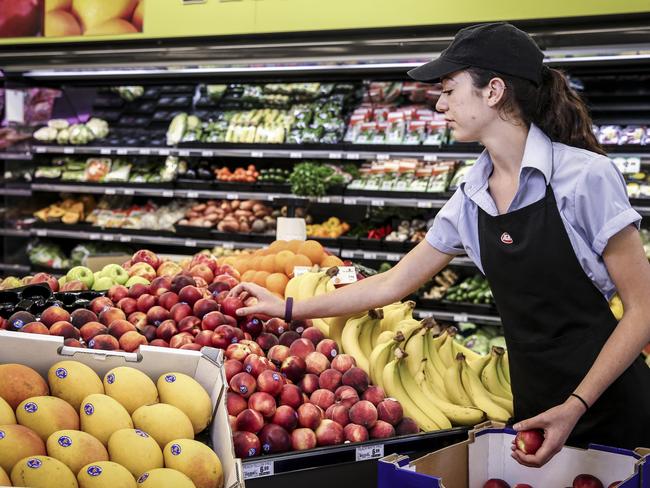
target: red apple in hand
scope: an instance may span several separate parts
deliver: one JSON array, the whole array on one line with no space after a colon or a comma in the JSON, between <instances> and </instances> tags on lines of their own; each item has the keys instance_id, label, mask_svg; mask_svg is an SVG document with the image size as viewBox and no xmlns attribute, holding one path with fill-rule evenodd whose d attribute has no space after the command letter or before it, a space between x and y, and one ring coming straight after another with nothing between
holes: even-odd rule
<instances>
[{"instance_id":1,"label":"red apple in hand","mask_svg":"<svg viewBox=\"0 0 650 488\"><path fill-rule=\"evenodd\" d=\"M516 448L520 450L525 454L530 455L534 455L544 442L544 432L540 429L532 429L518 432L515 439Z\"/></svg>"},{"instance_id":2,"label":"red apple in hand","mask_svg":"<svg viewBox=\"0 0 650 488\"><path fill-rule=\"evenodd\" d=\"M503 480L499 479L490 479L483 484L483 488L510 488L509 484Z\"/></svg>"},{"instance_id":3,"label":"red apple in hand","mask_svg":"<svg viewBox=\"0 0 650 488\"><path fill-rule=\"evenodd\" d=\"M572 488L604 488L602 482L597 478L589 474L581 474L576 477L573 481Z\"/></svg>"}]
</instances>

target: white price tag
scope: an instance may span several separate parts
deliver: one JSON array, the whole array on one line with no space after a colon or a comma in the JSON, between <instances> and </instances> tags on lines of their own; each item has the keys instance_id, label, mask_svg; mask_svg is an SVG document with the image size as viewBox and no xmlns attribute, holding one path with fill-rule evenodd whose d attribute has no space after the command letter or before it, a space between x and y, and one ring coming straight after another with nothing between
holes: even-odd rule
<instances>
[{"instance_id":1,"label":"white price tag","mask_svg":"<svg viewBox=\"0 0 650 488\"><path fill-rule=\"evenodd\" d=\"M263 158L264 156L264 152L260 151L252 151L251 153L251 157L256 158Z\"/></svg>"},{"instance_id":2,"label":"white price tag","mask_svg":"<svg viewBox=\"0 0 650 488\"><path fill-rule=\"evenodd\" d=\"M310 272L311 268L312 267L304 266L295 266L293 270L294 277L300 276L308 272Z\"/></svg>"},{"instance_id":3,"label":"white price tag","mask_svg":"<svg viewBox=\"0 0 650 488\"><path fill-rule=\"evenodd\" d=\"M259 462L247 463L243 463L244 479L252 479L262 477L270 476L274 475L274 461L260 461Z\"/></svg>"},{"instance_id":4,"label":"white price tag","mask_svg":"<svg viewBox=\"0 0 650 488\"><path fill-rule=\"evenodd\" d=\"M419 317L422 318L432 318L434 315L435 314L431 311L423 311L419 313Z\"/></svg>"},{"instance_id":5,"label":"white price tag","mask_svg":"<svg viewBox=\"0 0 650 488\"><path fill-rule=\"evenodd\" d=\"M454 314L452 318L453 321L458 322L467 322L468 320L469 319L467 314L462 313L460 314Z\"/></svg>"},{"instance_id":6,"label":"white price tag","mask_svg":"<svg viewBox=\"0 0 650 488\"><path fill-rule=\"evenodd\" d=\"M122 242L126 243L131 242L132 239L131 236L127 235L122 235L119 237L119 241Z\"/></svg>"},{"instance_id":7,"label":"white price tag","mask_svg":"<svg viewBox=\"0 0 650 488\"><path fill-rule=\"evenodd\" d=\"M375 260L377 257L376 253L370 252L364 252L363 257L364 255L364 259Z\"/></svg>"},{"instance_id":8,"label":"white price tag","mask_svg":"<svg viewBox=\"0 0 650 488\"><path fill-rule=\"evenodd\" d=\"M5 94L5 117L7 121L21 124L25 122L24 117L24 108L25 90L6 89Z\"/></svg>"},{"instance_id":9,"label":"white price tag","mask_svg":"<svg viewBox=\"0 0 650 488\"><path fill-rule=\"evenodd\" d=\"M230 250L234 249L234 243L230 242L224 242L222 246L224 249L228 249Z\"/></svg>"},{"instance_id":10,"label":"white price tag","mask_svg":"<svg viewBox=\"0 0 650 488\"><path fill-rule=\"evenodd\" d=\"M44 153L46 152L46 148L45 147L37 146L34 149L36 153Z\"/></svg>"},{"instance_id":11,"label":"white price tag","mask_svg":"<svg viewBox=\"0 0 650 488\"><path fill-rule=\"evenodd\" d=\"M179 150L179 153L178 153L180 157L189 157L190 155L190 151L188 150Z\"/></svg>"},{"instance_id":12,"label":"white price tag","mask_svg":"<svg viewBox=\"0 0 650 488\"><path fill-rule=\"evenodd\" d=\"M100 154L103 155L109 155L111 154L111 150L107 148L104 148L100 149Z\"/></svg>"},{"instance_id":13,"label":"white price tag","mask_svg":"<svg viewBox=\"0 0 650 488\"><path fill-rule=\"evenodd\" d=\"M37 229L36 231L36 235L39 237L43 237L47 236L47 230L43 229Z\"/></svg>"},{"instance_id":14,"label":"white price tag","mask_svg":"<svg viewBox=\"0 0 650 488\"><path fill-rule=\"evenodd\" d=\"M355 198L344 198L343 201L344 204L351 205L356 205L357 203L357 199Z\"/></svg>"},{"instance_id":15,"label":"white price tag","mask_svg":"<svg viewBox=\"0 0 650 488\"><path fill-rule=\"evenodd\" d=\"M614 158L613 161L620 171L624 174L629 174L636 173L640 171L641 163L640 158L631 157L625 158L620 157L618 158Z\"/></svg>"},{"instance_id":16,"label":"white price tag","mask_svg":"<svg viewBox=\"0 0 650 488\"><path fill-rule=\"evenodd\" d=\"M420 208L432 208L433 204L433 202L429 201L418 201L417 203L417 207Z\"/></svg>"},{"instance_id":17,"label":"white price tag","mask_svg":"<svg viewBox=\"0 0 650 488\"><path fill-rule=\"evenodd\" d=\"M239 195L237 194L227 194L226 197L226 199L231 200L237 200L239 199Z\"/></svg>"},{"instance_id":18,"label":"white price tag","mask_svg":"<svg viewBox=\"0 0 650 488\"><path fill-rule=\"evenodd\" d=\"M331 201L330 197L318 197L317 200L320 203L330 203Z\"/></svg>"},{"instance_id":19,"label":"white price tag","mask_svg":"<svg viewBox=\"0 0 650 488\"><path fill-rule=\"evenodd\" d=\"M110 234L106 234L102 235L102 240L107 241L113 241L114 239L114 235Z\"/></svg>"},{"instance_id":20,"label":"white price tag","mask_svg":"<svg viewBox=\"0 0 650 488\"><path fill-rule=\"evenodd\" d=\"M187 196L187 198L194 199L199 197L199 193L195 191L188 191Z\"/></svg>"},{"instance_id":21,"label":"white price tag","mask_svg":"<svg viewBox=\"0 0 650 488\"><path fill-rule=\"evenodd\" d=\"M354 254L354 252L349 250L342 250L341 253L341 257L346 258L353 258Z\"/></svg>"},{"instance_id":22,"label":"white price tag","mask_svg":"<svg viewBox=\"0 0 650 488\"><path fill-rule=\"evenodd\" d=\"M290 159L301 159L303 156L304 155L300 152L290 152L289 155Z\"/></svg>"},{"instance_id":23,"label":"white price tag","mask_svg":"<svg viewBox=\"0 0 650 488\"><path fill-rule=\"evenodd\" d=\"M384 444L379 444L377 445L361 446L356 448L356 461L363 461L380 458L384 456Z\"/></svg>"},{"instance_id":24,"label":"white price tag","mask_svg":"<svg viewBox=\"0 0 650 488\"><path fill-rule=\"evenodd\" d=\"M166 198L170 198L174 196L174 192L171 190L163 190L162 192L162 196Z\"/></svg>"},{"instance_id":25,"label":"white price tag","mask_svg":"<svg viewBox=\"0 0 650 488\"><path fill-rule=\"evenodd\" d=\"M356 269L352 266L337 266L338 272L335 276L331 278L332 282L336 285L343 284L349 284L357 281L357 276Z\"/></svg>"},{"instance_id":26,"label":"white price tag","mask_svg":"<svg viewBox=\"0 0 650 488\"><path fill-rule=\"evenodd\" d=\"M106 188L105 190L105 194L108 195L115 195L116 193L116 189L114 188Z\"/></svg>"},{"instance_id":27,"label":"white price tag","mask_svg":"<svg viewBox=\"0 0 650 488\"><path fill-rule=\"evenodd\" d=\"M149 155L151 154L151 150L149 149L140 149L140 151L139 151L141 155Z\"/></svg>"},{"instance_id":28,"label":"white price tag","mask_svg":"<svg viewBox=\"0 0 650 488\"><path fill-rule=\"evenodd\" d=\"M197 247L197 242L194 240L189 239L185 240L185 247L190 247L192 248Z\"/></svg>"},{"instance_id":29,"label":"white price tag","mask_svg":"<svg viewBox=\"0 0 650 488\"><path fill-rule=\"evenodd\" d=\"M63 149L63 153L66 154L74 154L74 148L70 147L66 147Z\"/></svg>"},{"instance_id":30,"label":"white price tag","mask_svg":"<svg viewBox=\"0 0 650 488\"><path fill-rule=\"evenodd\" d=\"M352 160L359 160L360 158L360 154L358 153L348 153L347 155L347 159Z\"/></svg>"},{"instance_id":31,"label":"white price tag","mask_svg":"<svg viewBox=\"0 0 650 488\"><path fill-rule=\"evenodd\" d=\"M124 195L130 195L128 196L134 195L135 192L134 189L128 188L124 188L123 191Z\"/></svg>"},{"instance_id":32,"label":"white price tag","mask_svg":"<svg viewBox=\"0 0 650 488\"><path fill-rule=\"evenodd\" d=\"M381 207L385 206L385 201L383 200L371 200L371 206L376 206Z\"/></svg>"},{"instance_id":33,"label":"white price tag","mask_svg":"<svg viewBox=\"0 0 650 488\"><path fill-rule=\"evenodd\" d=\"M100 234L94 233L89 235L89 240L100 240L101 236Z\"/></svg>"},{"instance_id":34,"label":"white price tag","mask_svg":"<svg viewBox=\"0 0 650 488\"><path fill-rule=\"evenodd\" d=\"M200 152L203 157L212 157L214 155L213 151L206 150L204 150Z\"/></svg>"},{"instance_id":35,"label":"white price tag","mask_svg":"<svg viewBox=\"0 0 650 488\"><path fill-rule=\"evenodd\" d=\"M424 156L424 160L427 161L433 162L438 160L438 156L435 154L425 154Z\"/></svg>"},{"instance_id":36,"label":"white price tag","mask_svg":"<svg viewBox=\"0 0 650 488\"><path fill-rule=\"evenodd\" d=\"M117 152L116 150L117 155L127 155L128 151L126 148L119 148L121 149L117 149Z\"/></svg>"},{"instance_id":37,"label":"white price tag","mask_svg":"<svg viewBox=\"0 0 650 488\"><path fill-rule=\"evenodd\" d=\"M390 154L382 153L378 154L377 155L377 160L380 161L385 161L390 159Z\"/></svg>"},{"instance_id":38,"label":"white price tag","mask_svg":"<svg viewBox=\"0 0 650 488\"><path fill-rule=\"evenodd\" d=\"M329 153L328 157L331 159L337 160L342 159L342 153L334 152L336 153Z\"/></svg>"},{"instance_id":39,"label":"white price tag","mask_svg":"<svg viewBox=\"0 0 650 488\"><path fill-rule=\"evenodd\" d=\"M159 151L159 155L164 156L168 156L170 154L170 150L166 149L160 149Z\"/></svg>"}]
</instances>

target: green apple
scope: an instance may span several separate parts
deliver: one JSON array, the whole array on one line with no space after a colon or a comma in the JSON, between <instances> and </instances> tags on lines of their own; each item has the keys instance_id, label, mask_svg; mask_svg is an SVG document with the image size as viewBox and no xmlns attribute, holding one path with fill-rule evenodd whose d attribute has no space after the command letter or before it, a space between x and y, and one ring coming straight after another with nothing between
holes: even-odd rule
<instances>
[{"instance_id":1,"label":"green apple","mask_svg":"<svg viewBox=\"0 0 650 488\"><path fill-rule=\"evenodd\" d=\"M67 282L67 278L64 274L64 276L61 276L58 280L59 285L59 289Z\"/></svg>"},{"instance_id":2,"label":"green apple","mask_svg":"<svg viewBox=\"0 0 650 488\"><path fill-rule=\"evenodd\" d=\"M126 270L121 266L117 264L107 264L102 270L100 275L111 278L116 284L124 285L130 277Z\"/></svg>"},{"instance_id":3,"label":"green apple","mask_svg":"<svg viewBox=\"0 0 650 488\"><path fill-rule=\"evenodd\" d=\"M149 285L150 283L148 280L139 276L133 276L128 279L125 284L126 287L129 288L135 284L140 283L145 285Z\"/></svg>"},{"instance_id":4,"label":"green apple","mask_svg":"<svg viewBox=\"0 0 650 488\"><path fill-rule=\"evenodd\" d=\"M3 280L0 286L0 289L11 289L20 287L22 284L20 279L14 276L9 276Z\"/></svg>"},{"instance_id":5,"label":"green apple","mask_svg":"<svg viewBox=\"0 0 650 488\"><path fill-rule=\"evenodd\" d=\"M94 282L94 277L92 272L89 268L82 266L76 266L69 270L66 276L67 281L78 280L85 284L88 289L92 289L91 288Z\"/></svg>"},{"instance_id":6,"label":"green apple","mask_svg":"<svg viewBox=\"0 0 650 488\"><path fill-rule=\"evenodd\" d=\"M99 291L107 290L112 287L114 283L112 279L110 277L104 276L103 277L99 277L95 281L93 285L92 290Z\"/></svg>"}]
</instances>

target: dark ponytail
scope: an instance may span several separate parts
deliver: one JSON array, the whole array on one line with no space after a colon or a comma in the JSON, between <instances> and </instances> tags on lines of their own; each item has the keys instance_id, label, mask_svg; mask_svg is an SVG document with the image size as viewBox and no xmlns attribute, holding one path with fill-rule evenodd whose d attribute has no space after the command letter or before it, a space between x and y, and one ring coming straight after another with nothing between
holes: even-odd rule
<instances>
[{"instance_id":1,"label":"dark ponytail","mask_svg":"<svg viewBox=\"0 0 650 488\"><path fill-rule=\"evenodd\" d=\"M526 124L534 123L553 141L589 150L601 154L606 154L592 132L592 121L587 107L577 92L571 87L567 78L561 71L543 66L542 84L538 86L528 80L479 68L467 68L476 88L486 87L492 78L498 77L504 80L507 89L499 108L504 119L514 116L521 119Z\"/></svg>"}]
</instances>

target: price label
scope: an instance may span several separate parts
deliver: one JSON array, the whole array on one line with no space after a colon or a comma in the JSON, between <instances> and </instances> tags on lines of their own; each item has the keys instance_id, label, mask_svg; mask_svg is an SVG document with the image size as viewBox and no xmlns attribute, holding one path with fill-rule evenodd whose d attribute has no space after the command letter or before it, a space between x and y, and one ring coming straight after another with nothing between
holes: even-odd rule
<instances>
[{"instance_id":1,"label":"price label","mask_svg":"<svg viewBox=\"0 0 650 488\"><path fill-rule=\"evenodd\" d=\"M107 148L103 148L100 150L100 154L103 155L109 155L111 154L111 150Z\"/></svg>"},{"instance_id":2,"label":"price label","mask_svg":"<svg viewBox=\"0 0 650 488\"><path fill-rule=\"evenodd\" d=\"M270 476L274 475L274 461L260 461L259 462L247 463L243 463L244 479L252 479L262 477Z\"/></svg>"},{"instance_id":3,"label":"price label","mask_svg":"<svg viewBox=\"0 0 650 488\"><path fill-rule=\"evenodd\" d=\"M377 256L376 253L370 252L365 252L363 255L365 259L374 260L378 257Z\"/></svg>"},{"instance_id":4,"label":"price label","mask_svg":"<svg viewBox=\"0 0 650 488\"><path fill-rule=\"evenodd\" d=\"M189 239L185 240L185 247L193 247L191 248L197 247L197 242L194 240Z\"/></svg>"},{"instance_id":5,"label":"price label","mask_svg":"<svg viewBox=\"0 0 650 488\"><path fill-rule=\"evenodd\" d=\"M293 270L294 277L296 277L304 274L311 271L311 267L305 266L295 266Z\"/></svg>"},{"instance_id":6,"label":"price label","mask_svg":"<svg viewBox=\"0 0 650 488\"><path fill-rule=\"evenodd\" d=\"M381 207L385 206L385 201L383 200L371 200L371 206L376 206Z\"/></svg>"},{"instance_id":7,"label":"price label","mask_svg":"<svg viewBox=\"0 0 650 488\"><path fill-rule=\"evenodd\" d=\"M182 157L189 157L190 153L190 151L188 150L179 150L179 156Z\"/></svg>"},{"instance_id":8,"label":"price label","mask_svg":"<svg viewBox=\"0 0 650 488\"><path fill-rule=\"evenodd\" d=\"M168 156L170 154L170 150L166 149L160 149L159 151L159 155L164 156Z\"/></svg>"},{"instance_id":9,"label":"price label","mask_svg":"<svg viewBox=\"0 0 650 488\"><path fill-rule=\"evenodd\" d=\"M149 149L140 149L140 151L139 151L141 155L149 155L151 154L151 150Z\"/></svg>"},{"instance_id":10,"label":"price label","mask_svg":"<svg viewBox=\"0 0 650 488\"><path fill-rule=\"evenodd\" d=\"M338 272L335 276L331 278L332 282L336 285L343 284L349 284L357 281L357 275L355 267L351 266L337 266Z\"/></svg>"},{"instance_id":11,"label":"price label","mask_svg":"<svg viewBox=\"0 0 650 488\"><path fill-rule=\"evenodd\" d=\"M342 250L341 253L341 257L346 258L353 258L354 256L354 252L349 250Z\"/></svg>"},{"instance_id":12,"label":"price label","mask_svg":"<svg viewBox=\"0 0 650 488\"><path fill-rule=\"evenodd\" d=\"M134 195L135 192L134 189L128 188L124 188L123 191L124 195Z\"/></svg>"},{"instance_id":13,"label":"price label","mask_svg":"<svg viewBox=\"0 0 650 488\"><path fill-rule=\"evenodd\" d=\"M359 160L360 158L360 154L358 153L348 153L347 155L347 159L352 160Z\"/></svg>"},{"instance_id":14,"label":"price label","mask_svg":"<svg viewBox=\"0 0 650 488\"><path fill-rule=\"evenodd\" d=\"M94 233L89 235L89 240L100 240L101 236L100 234Z\"/></svg>"},{"instance_id":15,"label":"price label","mask_svg":"<svg viewBox=\"0 0 650 488\"><path fill-rule=\"evenodd\" d=\"M304 155L300 152L290 152L289 155L290 159L301 159L303 156Z\"/></svg>"},{"instance_id":16,"label":"price label","mask_svg":"<svg viewBox=\"0 0 650 488\"><path fill-rule=\"evenodd\" d=\"M117 149L117 152L116 150L117 155L127 155L128 151L126 148L119 148L121 149Z\"/></svg>"},{"instance_id":17,"label":"price label","mask_svg":"<svg viewBox=\"0 0 650 488\"><path fill-rule=\"evenodd\" d=\"M119 237L119 241L122 242L127 243L131 242L132 239L131 236L126 235L122 235Z\"/></svg>"},{"instance_id":18,"label":"price label","mask_svg":"<svg viewBox=\"0 0 650 488\"><path fill-rule=\"evenodd\" d=\"M170 198L174 196L174 192L171 190L163 190L162 192L162 196L166 198Z\"/></svg>"},{"instance_id":19,"label":"price label","mask_svg":"<svg viewBox=\"0 0 650 488\"><path fill-rule=\"evenodd\" d=\"M454 314L452 318L453 321L458 322L467 322L469 319L467 314L462 313L460 314Z\"/></svg>"},{"instance_id":20,"label":"price label","mask_svg":"<svg viewBox=\"0 0 650 488\"><path fill-rule=\"evenodd\" d=\"M66 154L74 154L74 148L70 147L66 147L63 149L63 153Z\"/></svg>"},{"instance_id":21,"label":"price label","mask_svg":"<svg viewBox=\"0 0 650 488\"><path fill-rule=\"evenodd\" d=\"M641 166L641 162L640 158L631 157L629 158L614 158L613 161L618 168L623 174L627 174L636 173L640 171Z\"/></svg>"},{"instance_id":22,"label":"price label","mask_svg":"<svg viewBox=\"0 0 650 488\"><path fill-rule=\"evenodd\" d=\"M227 194L226 197L226 199L231 200L235 200L239 199L239 195L237 194Z\"/></svg>"},{"instance_id":23,"label":"price label","mask_svg":"<svg viewBox=\"0 0 650 488\"><path fill-rule=\"evenodd\" d=\"M424 156L424 160L427 161L431 162L436 161L438 160L438 156L434 154L427 154L425 155Z\"/></svg>"},{"instance_id":24,"label":"price label","mask_svg":"<svg viewBox=\"0 0 650 488\"><path fill-rule=\"evenodd\" d=\"M377 155L377 160L380 161L385 161L390 159L390 154L382 153L378 154Z\"/></svg>"},{"instance_id":25,"label":"price label","mask_svg":"<svg viewBox=\"0 0 650 488\"><path fill-rule=\"evenodd\" d=\"M116 189L114 188L106 188L105 190L105 194L108 195L115 195L116 193Z\"/></svg>"},{"instance_id":26,"label":"price label","mask_svg":"<svg viewBox=\"0 0 650 488\"><path fill-rule=\"evenodd\" d=\"M36 231L36 235L39 237L43 237L47 236L47 230L43 229L37 229Z\"/></svg>"},{"instance_id":27,"label":"price label","mask_svg":"<svg viewBox=\"0 0 650 488\"><path fill-rule=\"evenodd\" d=\"M200 152L203 157L212 157L214 155L213 151L206 150L204 150Z\"/></svg>"},{"instance_id":28,"label":"price label","mask_svg":"<svg viewBox=\"0 0 650 488\"><path fill-rule=\"evenodd\" d=\"M343 201L344 204L351 205L356 205L357 203L357 199L355 198L344 198Z\"/></svg>"},{"instance_id":29,"label":"price label","mask_svg":"<svg viewBox=\"0 0 650 488\"><path fill-rule=\"evenodd\" d=\"M188 191L187 196L187 198L194 199L199 197L199 193L195 191Z\"/></svg>"},{"instance_id":30,"label":"price label","mask_svg":"<svg viewBox=\"0 0 650 488\"><path fill-rule=\"evenodd\" d=\"M331 201L330 197L318 197L317 200L320 203L330 203Z\"/></svg>"},{"instance_id":31,"label":"price label","mask_svg":"<svg viewBox=\"0 0 650 488\"><path fill-rule=\"evenodd\" d=\"M112 241L114 240L114 236L111 234L106 234L102 235L102 240L107 241Z\"/></svg>"},{"instance_id":32,"label":"price label","mask_svg":"<svg viewBox=\"0 0 650 488\"><path fill-rule=\"evenodd\" d=\"M44 153L46 152L46 148L44 147L36 146L34 149L36 153Z\"/></svg>"},{"instance_id":33,"label":"price label","mask_svg":"<svg viewBox=\"0 0 650 488\"><path fill-rule=\"evenodd\" d=\"M264 152L260 151L252 151L251 153L251 157L256 158L263 158L264 156Z\"/></svg>"},{"instance_id":34,"label":"price label","mask_svg":"<svg viewBox=\"0 0 650 488\"><path fill-rule=\"evenodd\" d=\"M429 201L417 201L417 207L420 208L432 208L433 204L433 202Z\"/></svg>"},{"instance_id":35,"label":"price label","mask_svg":"<svg viewBox=\"0 0 650 488\"><path fill-rule=\"evenodd\" d=\"M422 318L432 318L434 315L435 314L431 311L423 311L419 312L419 317Z\"/></svg>"},{"instance_id":36,"label":"price label","mask_svg":"<svg viewBox=\"0 0 650 488\"><path fill-rule=\"evenodd\" d=\"M222 246L224 249L228 249L230 250L234 249L234 243L230 242L224 242Z\"/></svg>"},{"instance_id":37,"label":"price label","mask_svg":"<svg viewBox=\"0 0 650 488\"><path fill-rule=\"evenodd\" d=\"M337 160L342 159L342 153L334 152L336 153L329 153L328 157L330 158L328 159L333 159Z\"/></svg>"},{"instance_id":38,"label":"price label","mask_svg":"<svg viewBox=\"0 0 650 488\"><path fill-rule=\"evenodd\" d=\"M363 461L380 458L384 456L384 444L379 444L377 445L361 446L356 448L356 461Z\"/></svg>"}]
</instances>

